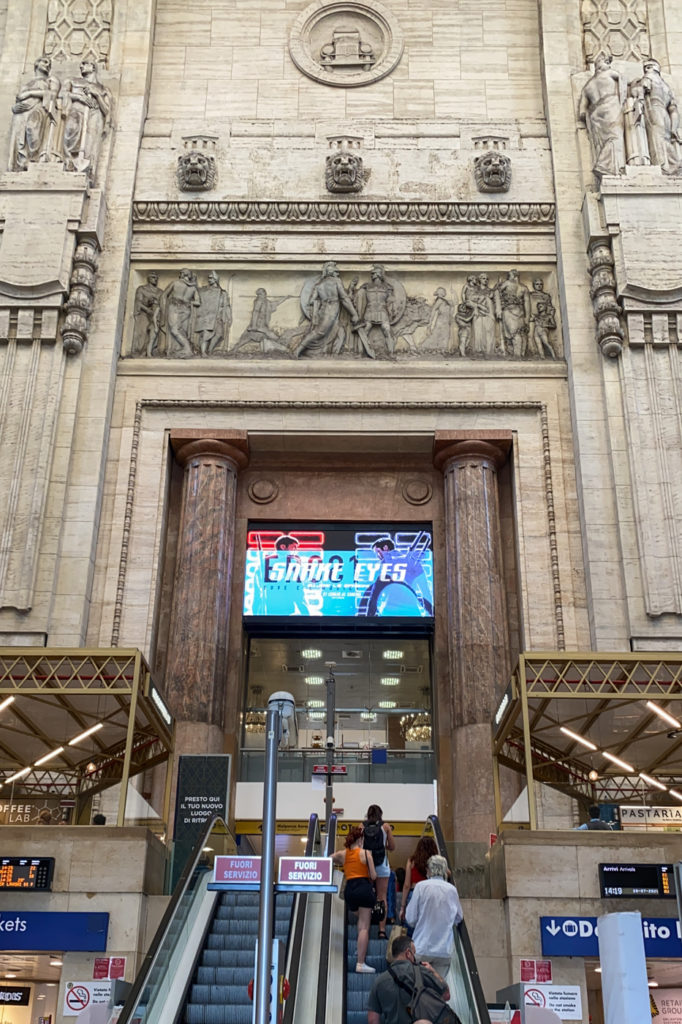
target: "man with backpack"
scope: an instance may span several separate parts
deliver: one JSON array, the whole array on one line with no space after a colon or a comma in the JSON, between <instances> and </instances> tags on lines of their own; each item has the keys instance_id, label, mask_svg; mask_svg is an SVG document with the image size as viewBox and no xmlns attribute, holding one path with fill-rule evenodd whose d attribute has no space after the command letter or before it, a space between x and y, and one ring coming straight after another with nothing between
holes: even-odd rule
<instances>
[{"instance_id":1,"label":"man with backpack","mask_svg":"<svg viewBox=\"0 0 682 1024\"><path fill-rule=\"evenodd\" d=\"M408 936L400 936L393 944L394 959L388 969L377 977L369 996L368 1007L368 1024L420 1024L427 1021L436 1024L459 1024L458 1018L447 1004L450 993L446 983L430 964L417 961L414 944Z\"/></svg>"}]
</instances>

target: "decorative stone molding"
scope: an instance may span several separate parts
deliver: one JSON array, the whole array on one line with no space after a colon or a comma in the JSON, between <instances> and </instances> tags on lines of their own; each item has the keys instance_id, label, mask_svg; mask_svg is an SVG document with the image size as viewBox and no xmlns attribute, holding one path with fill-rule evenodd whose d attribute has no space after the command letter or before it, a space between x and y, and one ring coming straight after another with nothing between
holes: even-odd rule
<instances>
[{"instance_id":1,"label":"decorative stone molding","mask_svg":"<svg viewBox=\"0 0 682 1024\"><path fill-rule=\"evenodd\" d=\"M357 151L362 143L362 139L357 137L342 136L328 138L332 152L326 157L325 183L327 190L332 193L357 193L361 191L365 182L362 158Z\"/></svg>"},{"instance_id":2,"label":"decorative stone molding","mask_svg":"<svg viewBox=\"0 0 682 1024\"><path fill-rule=\"evenodd\" d=\"M183 138L185 152L178 156L177 167L177 177L178 187L183 191L207 191L215 187L217 180L217 169L215 156L217 137L208 135L197 135Z\"/></svg>"},{"instance_id":3,"label":"decorative stone molding","mask_svg":"<svg viewBox=\"0 0 682 1024\"><path fill-rule=\"evenodd\" d=\"M600 51L608 51L616 58L622 60L640 60L651 51L648 30L647 4L645 0L582 0L581 11L585 56L587 63L593 62Z\"/></svg>"},{"instance_id":4,"label":"decorative stone molding","mask_svg":"<svg viewBox=\"0 0 682 1024\"><path fill-rule=\"evenodd\" d=\"M494 224L551 226L555 224L555 203L447 202L442 203L341 201L253 201L197 202L138 201L133 204L133 219L136 224L231 223L346 224L415 224L437 226L467 224Z\"/></svg>"},{"instance_id":5,"label":"decorative stone molding","mask_svg":"<svg viewBox=\"0 0 682 1024\"><path fill-rule=\"evenodd\" d=\"M625 334L621 321L621 308L616 295L616 285L613 256L610 242L607 237L591 242L588 249L591 281L590 295L592 299L594 315L597 322L597 341L603 354L610 358L617 358L622 352Z\"/></svg>"},{"instance_id":6,"label":"decorative stone molding","mask_svg":"<svg viewBox=\"0 0 682 1024\"><path fill-rule=\"evenodd\" d=\"M87 339L88 325L94 302L95 279L98 263L98 247L96 242L89 238L80 242L75 251L71 279L71 287L64 307L66 314L61 331L63 345L67 354L72 355L80 354Z\"/></svg>"},{"instance_id":7,"label":"decorative stone molding","mask_svg":"<svg viewBox=\"0 0 682 1024\"><path fill-rule=\"evenodd\" d=\"M397 65L403 53L404 43L402 32L393 13L377 0L318 0L303 11L294 23L289 40L289 50L292 60L303 73L317 82L336 87L357 87L377 81L389 74Z\"/></svg>"},{"instance_id":8,"label":"decorative stone molding","mask_svg":"<svg viewBox=\"0 0 682 1024\"><path fill-rule=\"evenodd\" d=\"M49 0L44 52L54 59L70 60L75 59L87 59L107 64L111 42L111 28L113 17L113 0Z\"/></svg>"}]
</instances>

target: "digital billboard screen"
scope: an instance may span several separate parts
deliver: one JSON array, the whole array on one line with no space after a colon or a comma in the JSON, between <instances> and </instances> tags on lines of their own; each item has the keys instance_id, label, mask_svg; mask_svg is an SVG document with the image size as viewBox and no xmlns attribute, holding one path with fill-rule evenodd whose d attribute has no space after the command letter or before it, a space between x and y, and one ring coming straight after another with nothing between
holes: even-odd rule
<instances>
[{"instance_id":1,"label":"digital billboard screen","mask_svg":"<svg viewBox=\"0 0 682 1024\"><path fill-rule=\"evenodd\" d=\"M433 618L433 548L431 527L419 525L361 525L355 524L307 525L289 524L252 525L247 534L243 615L254 617Z\"/></svg>"}]
</instances>

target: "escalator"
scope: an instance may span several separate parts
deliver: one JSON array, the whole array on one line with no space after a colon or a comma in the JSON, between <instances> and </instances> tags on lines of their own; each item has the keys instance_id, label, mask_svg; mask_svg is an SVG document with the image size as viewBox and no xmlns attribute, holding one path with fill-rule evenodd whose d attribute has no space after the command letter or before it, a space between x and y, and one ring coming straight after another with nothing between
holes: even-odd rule
<instances>
[{"instance_id":1,"label":"escalator","mask_svg":"<svg viewBox=\"0 0 682 1024\"><path fill-rule=\"evenodd\" d=\"M447 979L450 991L449 1003L457 1014L462 1024L490 1024L490 1019L465 921L453 928L454 945ZM357 942L357 932L354 915L349 914L346 924L346 954L344 968L346 973L345 998L346 1005L345 1024L367 1024L367 999L377 974L355 974ZM385 952L388 942L378 939L378 927L372 926L366 962L378 972L386 970ZM426 828L436 841L440 855L445 857L450 867L447 849L438 818L434 814L427 819Z\"/></svg>"}]
</instances>

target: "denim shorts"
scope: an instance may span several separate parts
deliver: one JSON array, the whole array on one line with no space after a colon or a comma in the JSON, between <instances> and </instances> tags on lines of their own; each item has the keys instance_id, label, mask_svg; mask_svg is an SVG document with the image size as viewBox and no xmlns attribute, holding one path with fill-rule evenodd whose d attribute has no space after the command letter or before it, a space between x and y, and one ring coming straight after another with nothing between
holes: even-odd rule
<instances>
[{"instance_id":1,"label":"denim shorts","mask_svg":"<svg viewBox=\"0 0 682 1024\"><path fill-rule=\"evenodd\" d=\"M385 854L383 863L378 866L375 865L376 876L379 878L389 878L391 870L388 861L387 855Z\"/></svg>"}]
</instances>

